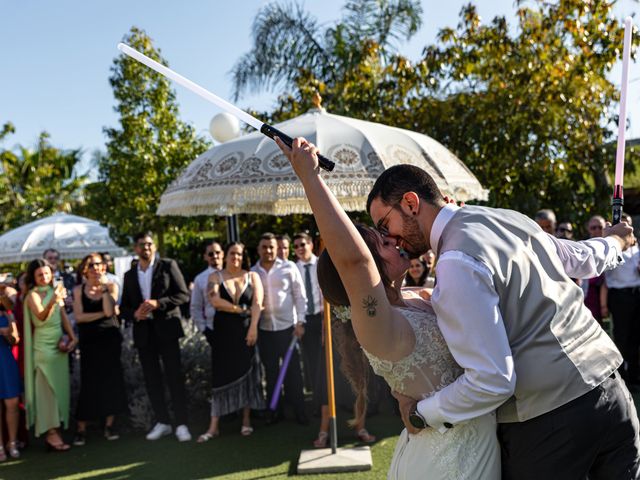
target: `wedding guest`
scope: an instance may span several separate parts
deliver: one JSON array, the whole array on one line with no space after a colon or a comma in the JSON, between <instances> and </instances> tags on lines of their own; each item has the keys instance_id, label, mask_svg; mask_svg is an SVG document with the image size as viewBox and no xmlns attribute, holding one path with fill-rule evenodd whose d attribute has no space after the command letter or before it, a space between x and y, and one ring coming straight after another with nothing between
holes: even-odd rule
<instances>
[{"instance_id":1,"label":"wedding guest","mask_svg":"<svg viewBox=\"0 0 640 480\"><path fill-rule=\"evenodd\" d=\"M37 437L46 432L46 442L48 449L59 452L67 451L71 447L64 442L59 432L60 424L68 428L70 391L69 386L69 364L68 353L76 347L77 339L63 307L67 291L61 283L53 287L53 273L47 261L42 259L35 259L28 265L26 281L28 293L25 299L24 314L25 358L25 391L28 426L35 426L35 433ZM63 331L66 335L61 337Z\"/></svg>"},{"instance_id":2,"label":"wedding guest","mask_svg":"<svg viewBox=\"0 0 640 480\"><path fill-rule=\"evenodd\" d=\"M613 338L623 357L624 362L620 369L623 379L635 389L640 385L640 295L640 250L636 241L634 245L620 254L624 260L623 264L610 271L605 272L606 282L608 293L606 304L611 315L613 324ZM633 220L624 212L621 219L631 225Z\"/></svg>"},{"instance_id":3,"label":"wedding guest","mask_svg":"<svg viewBox=\"0 0 640 480\"><path fill-rule=\"evenodd\" d=\"M582 285L585 292L585 304L599 324L603 326L603 319L609 316L608 303L608 286L607 288L605 273L595 277L591 278L587 280L583 280ZM595 215L588 221L588 232L590 238L602 237L605 226L605 219L601 216Z\"/></svg>"},{"instance_id":4,"label":"wedding guest","mask_svg":"<svg viewBox=\"0 0 640 480\"><path fill-rule=\"evenodd\" d=\"M419 257L415 259L411 259L410 263L410 267L405 278L405 286L410 287L424 287L427 278L428 272L426 265Z\"/></svg>"},{"instance_id":5,"label":"wedding guest","mask_svg":"<svg viewBox=\"0 0 640 480\"><path fill-rule=\"evenodd\" d=\"M261 236L258 247L259 260L251 269L260 276L264 290L264 306L259 325L259 350L265 370L267 389L267 402L271 400L274 391L280 364L287 351L293 335L301 339L304 334L306 299L304 285L298 269L292 262L280 259L276 256L277 246L276 236L271 233L266 233ZM298 352L294 349L284 381L285 394L294 409L297 423L308 425L308 419L304 410L303 382ZM267 423L274 423L283 418L282 402L278 403L278 411L269 417Z\"/></svg>"},{"instance_id":6,"label":"wedding guest","mask_svg":"<svg viewBox=\"0 0 640 480\"><path fill-rule=\"evenodd\" d=\"M109 252L99 252L99 254L103 259L106 268L105 275L108 281L117 285L119 294L118 295L117 304L119 304L121 300L122 290L122 284L120 279L115 273L113 258Z\"/></svg>"},{"instance_id":7,"label":"wedding guest","mask_svg":"<svg viewBox=\"0 0 640 480\"><path fill-rule=\"evenodd\" d=\"M18 331L18 337L23 340L13 346L13 355L17 362L21 381L24 382L24 303L24 299L28 293L25 281L26 277L26 272L22 271L16 278L17 293L15 298L14 307L12 311ZM19 402L19 414L18 441L20 449L24 447L28 444L29 436L27 426L25 406L23 402Z\"/></svg>"},{"instance_id":8,"label":"wedding guest","mask_svg":"<svg viewBox=\"0 0 640 480\"><path fill-rule=\"evenodd\" d=\"M214 329L211 335L212 359L212 392L210 425L207 431L198 438L199 444L219 435L219 417L242 409L242 420L241 435L248 436L253 433L250 416L251 409L263 409L264 405L261 389L261 372L260 363L255 348L258 336L258 323L262 308L263 294L261 281L257 273L243 270L244 244L237 242L232 242L225 247L225 268L211 273L208 280L210 301L215 309Z\"/></svg>"},{"instance_id":9,"label":"wedding guest","mask_svg":"<svg viewBox=\"0 0 640 480\"><path fill-rule=\"evenodd\" d=\"M297 258L296 265L304 282L306 297L305 328L305 333L302 340L305 374L308 378L307 385L313 389L318 370L318 366L321 361L320 352L322 340L323 300L317 277L317 256L313 254L313 240L309 234L302 232L294 235L293 240L294 252ZM320 405L320 401L315 401L316 405Z\"/></svg>"},{"instance_id":10,"label":"wedding guest","mask_svg":"<svg viewBox=\"0 0 640 480\"><path fill-rule=\"evenodd\" d=\"M569 239L569 240L573 239L573 230L571 222L562 222L558 224L556 232L556 237L563 239Z\"/></svg>"},{"instance_id":11,"label":"wedding guest","mask_svg":"<svg viewBox=\"0 0 640 480\"><path fill-rule=\"evenodd\" d=\"M43 252L43 257L50 265L53 275L54 282L61 281L65 287L67 296L65 298L65 309L68 314L72 312L73 304L72 291L75 284L75 279L73 274L64 271L60 263L61 259L59 251L53 248L49 248Z\"/></svg>"},{"instance_id":12,"label":"wedding guest","mask_svg":"<svg viewBox=\"0 0 640 480\"><path fill-rule=\"evenodd\" d=\"M114 426L115 415L126 412L127 406L122 366L120 361L122 337L116 312L119 290L117 284L109 281L106 275L106 263L100 253L90 253L80 262L78 284L74 289L74 314L78 324L80 347L81 384L76 413L77 428L73 444L77 446L85 445L87 422L93 420L104 421L104 436L108 441L120 438Z\"/></svg>"},{"instance_id":13,"label":"wedding guest","mask_svg":"<svg viewBox=\"0 0 640 480\"><path fill-rule=\"evenodd\" d=\"M4 407L8 441L5 453L3 434L0 428L0 461L6 460L8 455L12 458L20 458L20 453L17 440L19 417L19 397L22 391L20 375L17 362L12 353L12 346L17 344L20 340L16 323L12 313L0 307L0 398Z\"/></svg>"},{"instance_id":14,"label":"wedding guest","mask_svg":"<svg viewBox=\"0 0 640 480\"><path fill-rule=\"evenodd\" d=\"M290 255L290 246L291 240L288 234L281 234L275 236L277 243L277 257L285 261L289 261Z\"/></svg>"},{"instance_id":15,"label":"wedding guest","mask_svg":"<svg viewBox=\"0 0 640 480\"><path fill-rule=\"evenodd\" d=\"M556 227L556 217L554 212L550 209L542 209L535 213L534 219L543 231L552 235L555 235Z\"/></svg>"},{"instance_id":16,"label":"wedding guest","mask_svg":"<svg viewBox=\"0 0 640 480\"><path fill-rule=\"evenodd\" d=\"M169 389L175 418L177 439L181 442L192 440L187 425L187 406L184 374L182 368L179 338L184 335L181 323L180 306L189 301L189 293L182 274L176 262L171 259L157 257L155 244L150 233L139 233L134 238L134 249L139 258L137 265L125 273L121 306L121 317L133 326L133 337L142 367L147 393L150 399L156 422L153 428L145 437L149 440L157 440L172 433L170 418L164 394L166 384Z\"/></svg>"},{"instance_id":17,"label":"wedding guest","mask_svg":"<svg viewBox=\"0 0 640 480\"><path fill-rule=\"evenodd\" d=\"M208 279L212 272L223 269L223 250L220 244L212 239L204 241L203 258L207 264L207 268L198 274L194 280L194 285L191 293L190 310L191 317L195 325L201 333L203 333L209 344L213 327L213 321L215 310L208 299Z\"/></svg>"}]
</instances>

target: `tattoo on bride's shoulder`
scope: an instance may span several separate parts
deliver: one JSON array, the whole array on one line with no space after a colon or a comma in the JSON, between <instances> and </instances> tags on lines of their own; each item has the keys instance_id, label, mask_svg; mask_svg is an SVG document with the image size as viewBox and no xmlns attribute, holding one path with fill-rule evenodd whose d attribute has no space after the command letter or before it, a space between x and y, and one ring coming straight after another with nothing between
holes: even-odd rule
<instances>
[{"instance_id":1,"label":"tattoo on bride's shoulder","mask_svg":"<svg viewBox=\"0 0 640 480\"><path fill-rule=\"evenodd\" d=\"M367 296L367 297L362 300L362 307L365 309L368 316L371 317L375 316L378 303L377 299L370 295Z\"/></svg>"}]
</instances>

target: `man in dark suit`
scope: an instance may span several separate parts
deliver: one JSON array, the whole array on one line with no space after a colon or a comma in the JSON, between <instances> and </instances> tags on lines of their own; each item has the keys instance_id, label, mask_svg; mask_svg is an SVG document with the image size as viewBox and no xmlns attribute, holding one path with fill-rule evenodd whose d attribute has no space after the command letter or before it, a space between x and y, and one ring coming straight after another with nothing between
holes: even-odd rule
<instances>
[{"instance_id":1,"label":"man in dark suit","mask_svg":"<svg viewBox=\"0 0 640 480\"><path fill-rule=\"evenodd\" d=\"M176 425L176 435L179 441L190 441L191 436L187 426L187 411L184 375L182 371L179 340L184 334L181 324L180 306L189 301L189 292L178 266L174 260L156 257L156 248L150 233L142 233L135 236L135 244L134 249L139 258L137 265L125 273L121 306L122 317L128 322L133 324L133 336L143 371L146 387L157 422L146 438L150 440L156 440L172 433L169 415L164 396L164 380L170 391Z\"/></svg>"}]
</instances>

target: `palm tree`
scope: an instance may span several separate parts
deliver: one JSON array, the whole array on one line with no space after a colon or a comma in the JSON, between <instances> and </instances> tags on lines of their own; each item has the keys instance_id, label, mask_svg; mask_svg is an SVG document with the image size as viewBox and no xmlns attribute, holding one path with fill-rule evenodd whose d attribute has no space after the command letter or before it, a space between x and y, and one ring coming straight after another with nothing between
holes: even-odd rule
<instances>
[{"instance_id":1,"label":"palm tree","mask_svg":"<svg viewBox=\"0 0 640 480\"><path fill-rule=\"evenodd\" d=\"M261 9L254 21L253 28L253 48L238 60L231 72L234 84L234 96L236 101L246 89L255 90L291 87L302 74L321 80L328 85L334 84L374 49L383 64L395 50L398 42L410 39L420 29L422 9L419 0L349 0L343 8L344 17L332 26L324 27L298 3L270 3Z\"/></svg>"}]
</instances>

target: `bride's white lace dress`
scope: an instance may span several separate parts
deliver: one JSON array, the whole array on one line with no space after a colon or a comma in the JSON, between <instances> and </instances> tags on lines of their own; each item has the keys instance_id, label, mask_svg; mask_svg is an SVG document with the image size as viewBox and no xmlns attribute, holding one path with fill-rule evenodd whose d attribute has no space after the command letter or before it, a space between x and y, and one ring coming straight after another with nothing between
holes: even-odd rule
<instances>
[{"instance_id":1,"label":"bride's white lace dress","mask_svg":"<svg viewBox=\"0 0 640 480\"><path fill-rule=\"evenodd\" d=\"M416 436L403 431L396 446L388 475L388 479L469 480L500 480L500 450L496 435L496 421L493 413L454 426L443 433L428 427ZM392 362L378 358L365 351L373 370L385 379L391 389L418 400L429 396L453 382L462 372L449 351L437 325L435 314L427 302L415 298L408 301L409 307L399 308L415 332L415 351L401 360Z\"/></svg>"}]
</instances>

